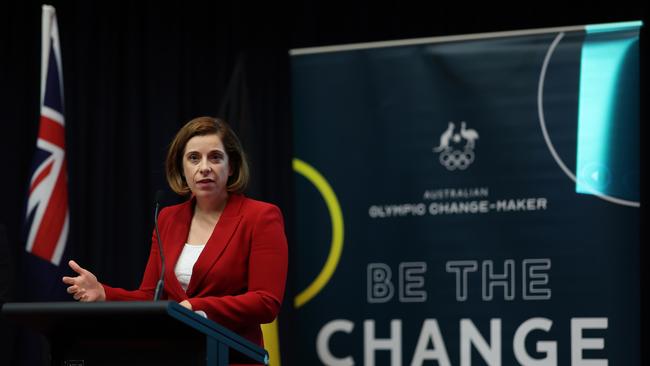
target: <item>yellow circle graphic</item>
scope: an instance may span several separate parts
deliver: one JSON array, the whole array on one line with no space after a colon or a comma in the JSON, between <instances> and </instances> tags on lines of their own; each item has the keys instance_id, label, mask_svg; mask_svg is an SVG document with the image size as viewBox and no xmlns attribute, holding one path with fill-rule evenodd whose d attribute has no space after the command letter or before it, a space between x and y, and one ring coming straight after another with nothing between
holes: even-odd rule
<instances>
[{"instance_id":1,"label":"yellow circle graphic","mask_svg":"<svg viewBox=\"0 0 650 366\"><path fill-rule=\"evenodd\" d=\"M299 308L308 302L320 292L327 284L335 271L341 256L343 247L344 229L342 212L337 197L329 184L323 176L314 168L301 160L294 158L292 166L294 171L300 174L310 181L318 190L324 199L330 215L332 230L332 236L329 254L325 264L316 278L308 287L297 295L294 300L294 307Z\"/></svg>"}]
</instances>

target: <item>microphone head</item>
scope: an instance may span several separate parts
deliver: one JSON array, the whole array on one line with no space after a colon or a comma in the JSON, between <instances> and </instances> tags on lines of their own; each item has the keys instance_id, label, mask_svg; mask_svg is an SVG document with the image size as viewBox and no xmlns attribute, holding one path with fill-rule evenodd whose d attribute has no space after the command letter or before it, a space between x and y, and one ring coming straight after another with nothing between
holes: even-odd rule
<instances>
[{"instance_id":1,"label":"microphone head","mask_svg":"<svg viewBox=\"0 0 650 366\"><path fill-rule=\"evenodd\" d=\"M156 191L155 199L155 203L158 204L159 204L162 199L163 199L164 195L164 190L161 189Z\"/></svg>"}]
</instances>

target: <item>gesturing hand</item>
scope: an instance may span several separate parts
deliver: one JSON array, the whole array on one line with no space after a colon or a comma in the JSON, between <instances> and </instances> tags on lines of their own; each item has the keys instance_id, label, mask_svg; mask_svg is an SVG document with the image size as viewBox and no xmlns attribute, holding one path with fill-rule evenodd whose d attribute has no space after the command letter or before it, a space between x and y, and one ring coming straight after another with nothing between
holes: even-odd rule
<instances>
[{"instance_id":1,"label":"gesturing hand","mask_svg":"<svg viewBox=\"0 0 650 366\"><path fill-rule=\"evenodd\" d=\"M67 292L72 295L75 300L84 302L105 301L106 297L104 289L97 279L96 276L87 270L81 267L75 262L75 261L70 260L68 264L79 275L75 277L63 277L63 282L68 285Z\"/></svg>"}]
</instances>

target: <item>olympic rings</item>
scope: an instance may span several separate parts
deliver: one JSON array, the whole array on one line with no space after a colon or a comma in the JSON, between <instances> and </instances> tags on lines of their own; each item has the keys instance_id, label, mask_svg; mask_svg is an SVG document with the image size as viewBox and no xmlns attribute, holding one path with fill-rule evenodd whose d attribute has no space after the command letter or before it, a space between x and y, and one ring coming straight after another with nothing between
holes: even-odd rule
<instances>
[{"instance_id":1,"label":"olympic rings","mask_svg":"<svg viewBox=\"0 0 650 366\"><path fill-rule=\"evenodd\" d=\"M442 152L439 157L439 160L441 164L451 171L458 169L460 170L464 170L473 162L475 157L474 152L470 149L466 148L464 151L447 149Z\"/></svg>"}]
</instances>

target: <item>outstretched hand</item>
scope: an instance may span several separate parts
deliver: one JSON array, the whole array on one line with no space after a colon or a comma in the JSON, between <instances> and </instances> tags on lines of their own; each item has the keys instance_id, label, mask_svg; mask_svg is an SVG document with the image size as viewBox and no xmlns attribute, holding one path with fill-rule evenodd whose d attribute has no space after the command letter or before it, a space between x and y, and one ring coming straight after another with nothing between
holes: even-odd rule
<instances>
[{"instance_id":1,"label":"outstretched hand","mask_svg":"<svg viewBox=\"0 0 650 366\"><path fill-rule=\"evenodd\" d=\"M68 285L70 285L67 289L68 293L73 295L73 299L83 302L105 301L106 297L104 289L97 279L96 276L89 271L81 267L75 262L75 261L70 260L68 264L79 276L74 277L63 277L63 282Z\"/></svg>"}]
</instances>

